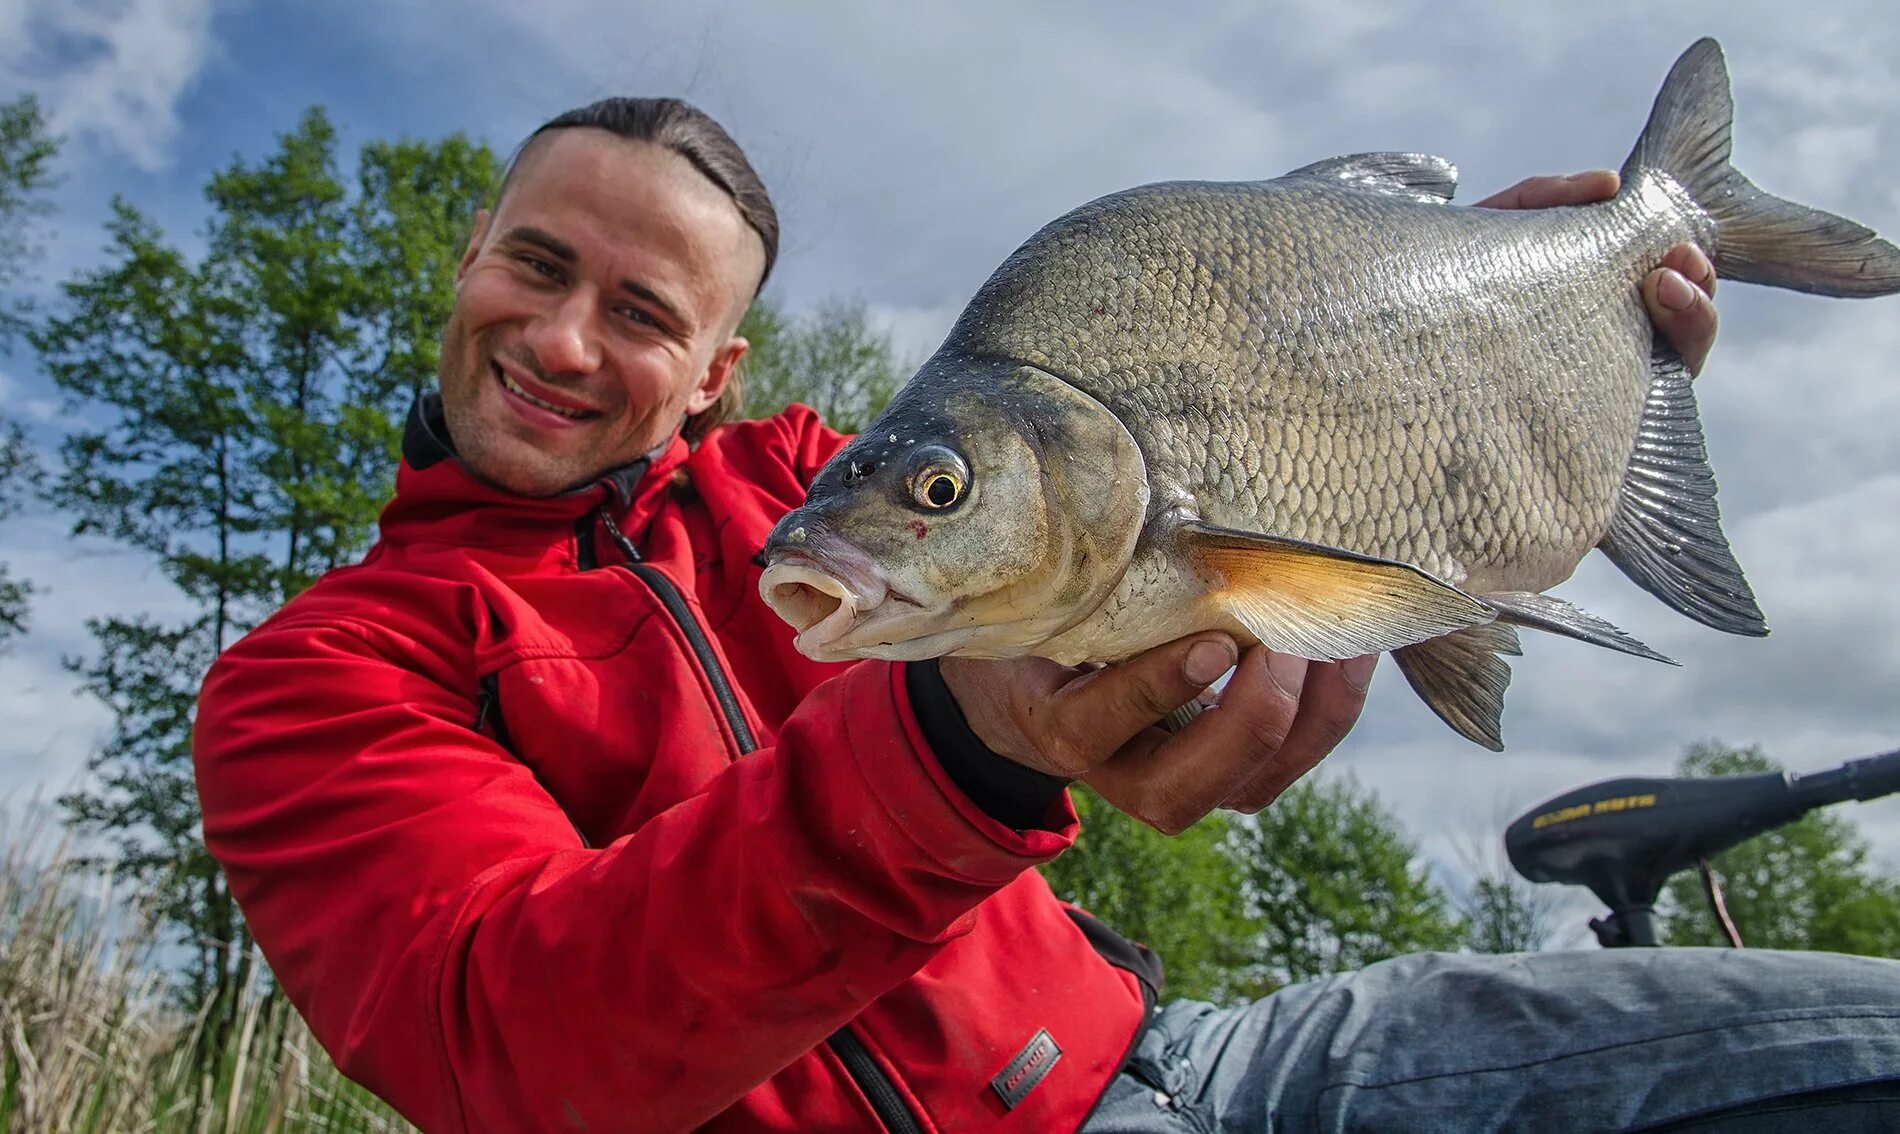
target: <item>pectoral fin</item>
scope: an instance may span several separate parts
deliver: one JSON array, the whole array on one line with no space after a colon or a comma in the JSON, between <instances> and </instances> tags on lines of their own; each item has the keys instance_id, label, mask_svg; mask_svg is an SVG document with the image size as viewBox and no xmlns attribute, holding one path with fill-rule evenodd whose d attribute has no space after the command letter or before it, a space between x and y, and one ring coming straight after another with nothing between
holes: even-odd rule
<instances>
[{"instance_id":1,"label":"pectoral fin","mask_svg":"<svg viewBox=\"0 0 1900 1134\"><path fill-rule=\"evenodd\" d=\"M1312 543L1192 522L1184 526L1181 539L1188 555L1210 581L1210 596L1268 648L1316 660L1333 660L1386 651L1491 621L1495 612L1481 601L1413 566Z\"/></svg>"},{"instance_id":2,"label":"pectoral fin","mask_svg":"<svg viewBox=\"0 0 1900 1134\"><path fill-rule=\"evenodd\" d=\"M1445 722L1466 738L1493 751L1502 751L1501 720L1504 695L1511 678L1510 667L1501 655L1517 656L1521 653L1515 628L1500 622L1479 626L1396 650L1394 657L1406 679L1425 703Z\"/></svg>"}]
</instances>

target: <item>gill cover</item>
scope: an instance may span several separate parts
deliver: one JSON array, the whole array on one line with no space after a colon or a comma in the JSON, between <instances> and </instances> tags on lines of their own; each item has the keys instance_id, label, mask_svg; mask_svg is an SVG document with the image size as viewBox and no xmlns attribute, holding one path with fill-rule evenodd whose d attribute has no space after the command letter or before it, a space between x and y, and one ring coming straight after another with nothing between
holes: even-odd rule
<instances>
[{"instance_id":1,"label":"gill cover","mask_svg":"<svg viewBox=\"0 0 1900 1134\"><path fill-rule=\"evenodd\" d=\"M818 660L870 657L909 659L953 655L1003 657L1027 654L1098 607L1125 573L1146 517L1149 494L1145 463L1134 439L1107 407L1050 373L1011 361L977 360L947 350L932 358L879 416L814 478L806 503L781 521L766 547L761 593L774 610L801 631L797 648Z\"/></svg>"}]
</instances>

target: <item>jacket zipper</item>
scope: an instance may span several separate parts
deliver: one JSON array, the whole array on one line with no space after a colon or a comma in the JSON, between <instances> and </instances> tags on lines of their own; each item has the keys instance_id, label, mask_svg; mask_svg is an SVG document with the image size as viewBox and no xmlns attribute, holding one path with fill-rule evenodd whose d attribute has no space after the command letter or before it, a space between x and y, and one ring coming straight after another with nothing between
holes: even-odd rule
<instances>
[{"instance_id":1,"label":"jacket zipper","mask_svg":"<svg viewBox=\"0 0 1900 1134\"><path fill-rule=\"evenodd\" d=\"M728 678L707 637L672 580L644 560L604 506L595 513L626 561L626 566L653 590L690 644L712 686L721 711L744 756L758 747ZM924 1134L924 1128L862 1041L846 1026L837 1030L826 1042L889 1134ZM592 525L585 518L577 527L577 559L583 570L596 566L592 548Z\"/></svg>"},{"instance_id":2,"label":"jacket zipper","mask_svg":"<svg viewBox=\"0 0 1900 1134\"><path fill-rule=\"evenodd\" d=\"M666 575L643 560L637 549L621 530L604 506L598 513L605 528L627 561L626 565L653 590L686 638L712 686L721 711L734 736L740 755L752 753L757 745L736 696L704 630L693 616L680 591Z\"/></svg>"},{"instance_id":3,"label":"jacket zipper","mask_svg":"<svg viewBox=\"0 0 1900 1134\"><path fill-rule=\"evenodd\" d=\"M893 1085L863 1043L848 1027L840 1029L829 1038L827 1043L866 1098L883 1127L892 1134L923 1134L923 1129Z\"/></svg>"}]
</instances>

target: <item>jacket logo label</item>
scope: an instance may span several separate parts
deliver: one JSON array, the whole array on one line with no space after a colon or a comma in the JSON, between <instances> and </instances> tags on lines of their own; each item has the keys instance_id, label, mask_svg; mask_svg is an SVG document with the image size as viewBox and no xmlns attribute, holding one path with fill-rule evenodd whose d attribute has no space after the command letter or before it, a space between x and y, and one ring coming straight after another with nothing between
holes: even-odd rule
<instances>
[{"instance_id":1,"label":"jacket logo label","mask_svg":"<svg viewBox=\"0 0 1900 1134\"><path fill-rule=\"evenodd\" d=\"M991 1079L990 1084L1007 1109L1014 1109L1037 1086L1041 1083L1059 1059L1061 1050L1046 1029L1039 1029L1015 1057Z\"/></svg>"}]
</instances>

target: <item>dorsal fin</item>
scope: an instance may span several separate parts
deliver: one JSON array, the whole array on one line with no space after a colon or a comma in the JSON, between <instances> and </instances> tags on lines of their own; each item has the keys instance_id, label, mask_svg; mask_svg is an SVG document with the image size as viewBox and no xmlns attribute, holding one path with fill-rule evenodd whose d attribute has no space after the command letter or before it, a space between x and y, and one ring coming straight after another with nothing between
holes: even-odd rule
<instances>
[{"instance_id":1,"label":"dorsal fin","mask_svg":"<svg viewBox=\"0 0 1900 1134\"><path fill-rule=\"evenodd\" d=\"M1427 154L1393 152L1371 152L1329 158L1291 171L1286 177L1304 177L1342 182L1356 188L1402 196L1428 202L1450 202L1457 185L1457 167L1447 159Z\"/></svg>"}]
</instances>

